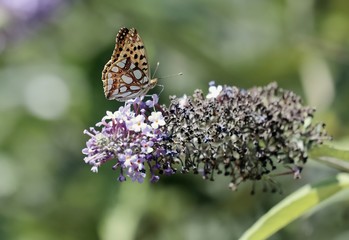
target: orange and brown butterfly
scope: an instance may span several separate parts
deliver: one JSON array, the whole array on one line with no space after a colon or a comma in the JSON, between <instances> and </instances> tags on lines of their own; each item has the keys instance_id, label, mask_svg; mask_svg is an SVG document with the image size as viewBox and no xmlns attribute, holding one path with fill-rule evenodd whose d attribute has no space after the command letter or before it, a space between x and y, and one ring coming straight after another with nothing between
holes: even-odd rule
<instances>
[{"instance_id":1,"label":"orange and brown butterfly","mask_svg":"<svg viewBox=\"0 0 349 240\"><path fill-rule=\"evenodd\" d=\"M151 79L149 66L145 49L144 44L136 29L121 28L116 37L116 45L111 58L104 67L102 74L103 87L106 98L110 100L124 101L145 95L147 92L157 84L157 78Z\"/></svg>"}]
</instances>

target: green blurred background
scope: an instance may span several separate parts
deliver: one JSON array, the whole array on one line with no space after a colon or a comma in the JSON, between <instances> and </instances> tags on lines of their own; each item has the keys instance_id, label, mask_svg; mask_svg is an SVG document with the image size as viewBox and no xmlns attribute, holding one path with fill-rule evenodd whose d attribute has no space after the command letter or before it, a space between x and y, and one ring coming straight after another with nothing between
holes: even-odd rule
<instances>
[{"instance_id":1,"label":"green blurred background","mask_svg":"<svg viewBox=\"0 0 349 240\"><path fill-rule=\"evenodd\" d=\"M229 178L217 177L215 182L204 181L197 175L162 177L158 184L117 182L117 174L111 170L112 163L103 166L98 174L90 173L90 166L84 164L81 151L87 139L81 132L100 120L107 110L116 110L121 103L105 100L100 77L103 67L113 51L116 33L120 27L135 27L144 40L152 70L159 60L158 77L184 72L184 76L161 79L159 83L165 86L160 101L167 104L169 95L190 95L197 87L206 90L209 81L246 88L275 81L281 86L301 95L305 103L318 108L316 120L326 122L328 130L337 141L333 144L347 148L349 113L348 109L349 91L349 0L322 1L310 0L221 0L217 1L199 0L180 1L176 0L94 0L82 1L52 0L0 0L0 239L68 240L79 239L191 239L196 240L217 239L236 239L262 215L291 192L310 182L315 183L334 175L336 171L309 161L301 180L294 181L291 176L279 177L285 195L262 193L262 185L257 185L257 195L249 195L252 183L243 183L236 193L228 190ZM348 202L341 202L291 224L276 234L271 239L348 239L349 213ZM156 87L152 92L159 92L161 88Z\"/></svg>"}]
</instances>

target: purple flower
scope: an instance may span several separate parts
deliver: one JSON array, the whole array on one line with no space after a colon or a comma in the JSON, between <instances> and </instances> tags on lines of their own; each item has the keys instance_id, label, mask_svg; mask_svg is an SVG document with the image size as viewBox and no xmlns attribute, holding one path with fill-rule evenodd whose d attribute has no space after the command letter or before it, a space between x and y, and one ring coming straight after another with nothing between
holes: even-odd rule
<instances>
[{"instance_id":1,"label":"purple flower","mask_svg":"<svg viewBox=\"0 0 349 240\"><path fill-rule=\"evenodd\" d=\"M122 182L126 181L126 177L124 175L120 174L119 178L118 176L118 181L121 182Z\"/></svg>"},{"instance_id":2,"label":"purple flower","mask_svg":"<svg viewBox=\"0 0 349 240\"><path fill-rule=\"evenodd\" d=\"M164 118L161 112L153 112L152 111L151 116L148 117L148 118L151 123L152 121L151 126L155 129L159 128L159 126L164 126L166 124L164 120Z\"/></svg>"},{"instance_id":3,"label":"purple flower","mask_svg":"<svg viewBox=\"0 0 349 240\"><path fill-rule=\"evenodd\" d=\"M131 179L133 181L138 181L139 183L143 183L146 176L146 174L142 172L133 170L134 169L129 169L128 174L127 174Z\"/></svg>"},{"instance_id":4,"label":"purple flower","mask_svg":"<svg viewBox=\"0 0 349 240\"><path fill-rule=\"evenodd\" d=\"M141 150L142 152L148 154L152 152L153 152L154 149L151 147L155 144L153 143L155 142L151 141L142 140L141 143L141 147L142 145Z\"/></svg>"},{"instance_id":5,"label":"purple flower","mask_svg":"<svg viewBox=\"0 0 349 240\"><path fill-rule=\"evenodd\" d=\"M133 163L137 160L137 155L133 155L131 149L126 149L125 152L125 154L118 154L118 158L121 165L125 168L131 167Z\"/></svg>"},{"instance_id":6,"label":"purple flower","mask_svg":"<svg viewBox=\"0 0 349 240\"><path fill-rule=\"evenodd\" d=\"M86 147L82 151L85 156L84 161L92 166L91 171L98 172L98 168L103 164L108 161L115 159L116 161L113 168L115 170L120 169L119 181L125 181L127 176L133 181L143 182L147 172L144 163L148 166L158 166L157 159L165 154L158 154L161 152L165 153L165 146L162 140L164 132L159 128L165 124L161 112L148 112L155 109L146 105L138 98L132 101L128 101L124 107L120 107L116 112L107 111L105 116L96 125L96 129L91 127L89 131L85 130L84 133L90 137L86 144ZM157 98L153 96L153 103L157 103ZM152 173L153 179L156 174Z\"/></svg>"},{"instance_id":7,"label":"purple flower","mask_svg":"<svg viewBox=\"0 0 349 240\"><path fill-rule=\"evenodd\" d=\"M144 122L145 118L143 115L137 115L136 117L129 119L126 123L127 128L132 131L139 132L146 127L147 124Z\"/></svg>"},{"instance_id":8,"label":"purple flower","mask_svg":"<svg viewBox=\"0 0 349 240\"><path fill-rule=\"evenodd\" d=\"M154 183L158 182L160 178L158 177L160 176L152 175L150 182L153 183Z\"/></svg>"},{"instance_id":9,"label":"purple flower","mask_svg":"<svg viewBox=\"0 0 349 240\"><path fill-rule=\"evenodd\" d=\"M148 100L146 101L146 105L150 108L152 108L157 104L159 99L158 96L159 95L153 94L152 96L152 100Z\"/></svg>"},{"instance_id":10,"label":"purple flower","mask_svg":"<svg viewBox=\"0 0 349 240\"><path fill-rule=\"evenodd\" d=\"M209 87L214 86L215 86L215 81L210 81L209 83Z\"/></svg>"}]
</instances>

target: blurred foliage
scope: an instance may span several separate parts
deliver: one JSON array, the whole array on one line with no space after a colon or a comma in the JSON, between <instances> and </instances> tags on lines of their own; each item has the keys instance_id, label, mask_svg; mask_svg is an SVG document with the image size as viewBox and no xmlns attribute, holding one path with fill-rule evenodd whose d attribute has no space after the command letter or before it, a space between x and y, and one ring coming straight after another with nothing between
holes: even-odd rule
<instances>
[{"instance_id":1,"label":"blurred foliage","mask_svg":"<svg viewBox=\"0 0 349 240\"><path fill-rule=\"evenodd\" d=\"M101 119L106 110L115 110L121 103L105 100L100 78L103 67L113 51L117 30L123 26L137 28L145 43L152 67L160 62L158 77L184 72L184 76L161 79L159 83L165 86L161 101L166 104L169 95L191 94L195 88L207 89L208 81L214 80L218 83L247 87L277 81L280 86L294 91L302 96L305 103L318 108L316 119L327 123L327 128L335 140L332 145L348 148L349 114L347 104L349 100L349 2L345 0L322 1L308 0L254 0L250 1L240 0L201 1L149 0L118 1L110 0L69 1L59 0L0 0L0 224L0 239L194 239L236 239L261 216L284 197L284 195L257 192L255 196L248 194L253 183L247 183L237 192L227 191L227 179L220 177L214 182L202 181L199 176L188 176L163 177L158 184L117 183L115 173L105 167L96 176L84 163L81 151L87 139L81 132ZM306 218L299 219L278 232L272 239L334 239L344 239L348 224L348 201L343 201ZM338 173L334 169L309 161L300 180L294 182L289 175L278 179L287 194L308 183L313 183Z\"/></svg>"}]
</instances>

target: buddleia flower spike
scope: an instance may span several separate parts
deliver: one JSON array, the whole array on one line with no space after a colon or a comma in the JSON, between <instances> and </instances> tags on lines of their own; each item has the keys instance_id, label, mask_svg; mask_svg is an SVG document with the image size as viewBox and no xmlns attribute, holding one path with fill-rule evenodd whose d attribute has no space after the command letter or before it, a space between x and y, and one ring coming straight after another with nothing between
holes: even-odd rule
<instances>
[{"instance_id":1,"label":"buddleia flower spike","mask_svg":"<svg viewBox=\"0 0 349 240\"><path fill-rule=\"evenodd\" d=\"M104 67L102 74L102 78L105 97L109 100L126 101L138 97L143 96L152 88L156 86L157 82L156 78L152 79L150 76L150 71L144 44L136 29L121 28L116 37L116 45L111 58Z\"/></svg>"},{"instance_id":2,"label":"buddleia flower spike","mask_svg":"<svg viewBox=\"0 0 349 240\"><path fill-rule=\"evenodd\" d=\"M152 99L143 102L141 98L137 98L133 101L127 101L125 105L114 112L110 112L93 128L84 131L90 137L83 152L85 156L84 161L92 166L91 170L96 173L100 167L109 161L113 162L113 169L118 171L119 175L118 180L122 182L129 178L133 181L143 182L147 175L152 183L159 180L161 175L171 175L177 173L192 173L200 175L203 179L214 180L219 173L230 179L229 188L235 190L242 183L246 181L258 182L262 180L265 186L273 191L280 189L274 180L275 176L288 175L299 178L308 157L308 151L323 142L330 139L323 123L314 124L312 120L315 110L302 104L300 97L292 92L279 88L275 82L264 87L257 87L246 90L231 86L222 86L211 83L207 95L201 90L196 90L191 96L175 97L170 97L170 102L168 106L158 104L158 95L153 95Z\"/></svg>"}]
</instances>

